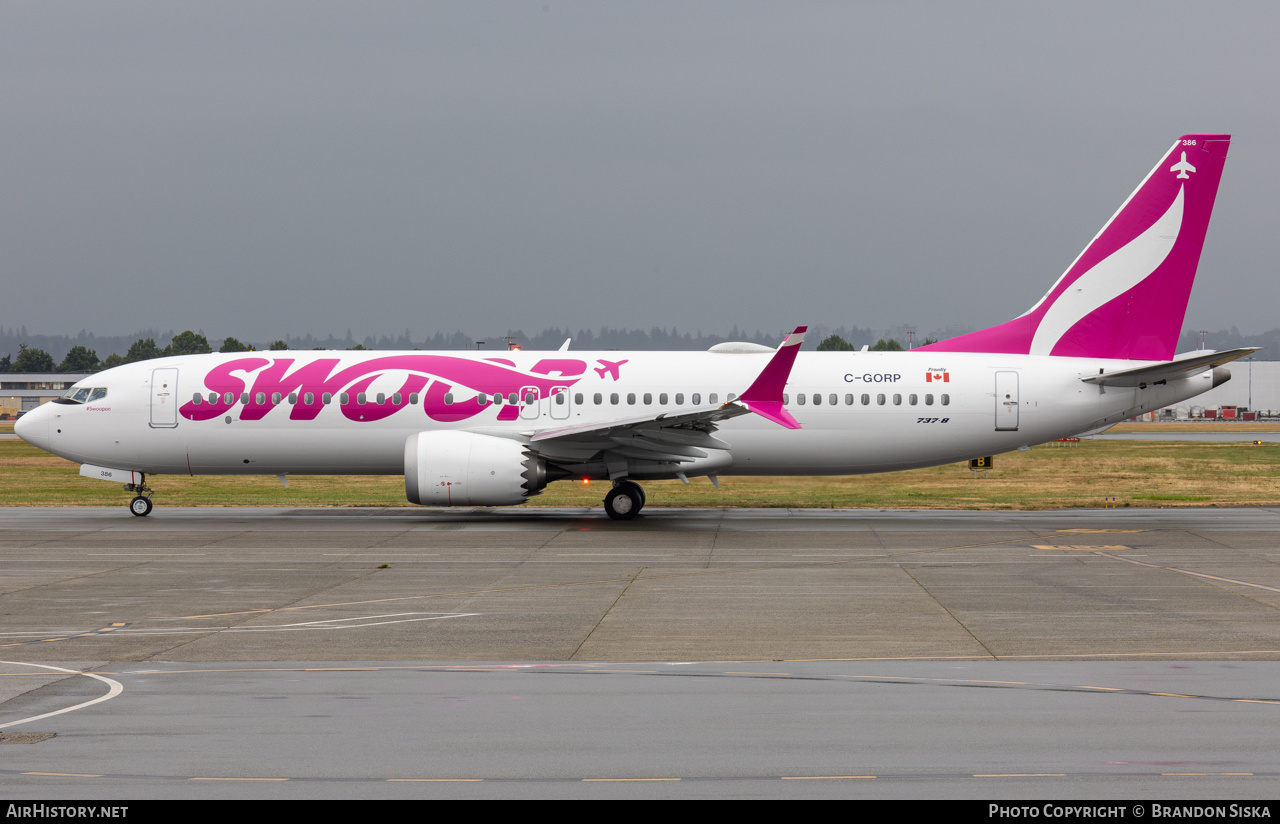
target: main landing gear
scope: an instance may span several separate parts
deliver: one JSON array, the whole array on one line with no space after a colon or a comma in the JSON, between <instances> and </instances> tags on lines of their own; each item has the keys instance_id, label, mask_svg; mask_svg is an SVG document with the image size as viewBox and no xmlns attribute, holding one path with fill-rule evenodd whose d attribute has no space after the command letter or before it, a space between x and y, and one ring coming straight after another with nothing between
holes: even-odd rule
<instances>
[{"instance_id":1,"label":"main landing gear","mask_svg":"<svg viewBox=\"0 0 1280 824\"><path fill-rule=\"evenodd\" d=\"M124 484L124 490L128 492L136 492L137 494L128 504L129 508L133 515L141 517L149 515L153 508L151 497L154 491L145 485L145 474L141 474L141 481L137 484Z\"/></svg>"},{"instance_id":2,"label":"main landing gear","mask_svg":"<svg viewBox=\"0 0 1280 824\"><path fill-rule=\"evenodd\" d=\"M604 500L604 509L611 519L618 520L629 520L636 517L644 506L646 498L643 488L634 482L627 480L617 481Z\"/></svg>"}]
</instances>

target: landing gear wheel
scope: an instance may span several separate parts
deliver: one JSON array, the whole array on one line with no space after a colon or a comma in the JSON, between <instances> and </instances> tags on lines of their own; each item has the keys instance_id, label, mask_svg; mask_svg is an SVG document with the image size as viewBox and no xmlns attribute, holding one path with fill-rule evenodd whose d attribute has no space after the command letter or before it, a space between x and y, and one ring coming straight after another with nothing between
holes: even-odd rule
<instances>
[{"instance_id":1,"label":"landing gear wheel","mask_svg":"<svg viewBox=\"0 0 1280 824\"><path fill-rule=\"evenodd\" d=\"M643 506L643 492L637 484L627 482L611 489L604 499L604 509L611 519L618 520L629 520L635 518Z\"/></svg>"},{"instance_id":2,"label":"landing gear wheel","mask_svg":"<svg viewBox=\"0 0 1280 824\"><path fill-rule=\"evenodd\" d=\"M617 486L622 487L624 486L634 490L640 495L640 506L643 507L647 501L647 497L643 487L633 481L626 480L618 482Z\"/></svg>"},{"instance_id":3,"label":"landing gear wheel","mask_svg":"<svg viewBox=\"0 0 1280 824\"><path fill-rule=\"evenodd\" d=\"M153 504L149 498L141 496L137 496L131 500L129 507L131 512L136 516L146 516L150 514L153 508Z\"/></svg>"}]
</instances>

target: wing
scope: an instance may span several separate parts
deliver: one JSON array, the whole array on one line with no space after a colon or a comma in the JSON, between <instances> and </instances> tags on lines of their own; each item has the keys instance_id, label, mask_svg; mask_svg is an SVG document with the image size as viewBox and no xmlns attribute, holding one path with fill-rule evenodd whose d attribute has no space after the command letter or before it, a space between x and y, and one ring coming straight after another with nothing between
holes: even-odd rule
<instances>
[{"instance_id":1,"label":"wing","mask_svg":"<svg viewBox=\"0 0 1280 824\"><path fill-rule=\"evenodd\" d=\"M540 430L530 436L529 445L549 460L570 463L597 461L615 465L621 459L671 463L675 472L679 465L709 457L707 450L730 450L731 445L713 436L719 422L752 412L794 430L801 426L783 407L782 393L807 329L801 326L787 337L755 380L742 394L722 404L667 413Z\"/></svg>"}]
</instances>

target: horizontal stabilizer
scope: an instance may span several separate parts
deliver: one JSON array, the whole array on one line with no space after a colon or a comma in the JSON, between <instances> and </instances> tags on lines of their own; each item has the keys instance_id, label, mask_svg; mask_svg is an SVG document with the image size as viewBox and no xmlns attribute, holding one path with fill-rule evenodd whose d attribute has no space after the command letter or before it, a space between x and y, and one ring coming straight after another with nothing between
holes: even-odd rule
<instances>
[{"instance_id":1,"label":"horizontal stabilizer","mask_svg":"<svg viewBox=\"0 0 1280 824\"><path fill-rule=\"evenodd\" d=\"M1259 351L1261 347L1246 347L1209 353L1147 366L1120 370L1082 378L1082 381L1103 386L1142 387L1164 381L1185 378Z\"/></svg>"}]
</instances>

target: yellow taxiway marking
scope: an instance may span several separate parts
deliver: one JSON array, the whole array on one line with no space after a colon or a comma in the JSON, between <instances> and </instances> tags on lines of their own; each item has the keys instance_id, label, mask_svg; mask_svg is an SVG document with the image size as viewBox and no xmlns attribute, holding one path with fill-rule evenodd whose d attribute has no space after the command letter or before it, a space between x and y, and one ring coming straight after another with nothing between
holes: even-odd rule
<instances>
[{"instance_id":1,"label":"yellow taxiway marking","mask_svg":"<svg viewBox=\"0 0 1280 824\"><path fill-rule=\"evenodd\" d=\"M104 777L102 774L77 774L67 773L45 772L36 772L24 772L23 775L44 776L67 777Z\"/></svg>"},{"instance_id":2,"label":"yellow taxiway marking","mask_svg":"<svg viewBox=\"0 0 1280 824\"><path fill-rule=\"evenodd\" d=\"M1254 774L1250 772L1230 773L1189 772L1181 772L1177 773L1160 773L1161 776L1175 777L1198 776L1253 776Z\"/></svg>"},{"instance_id":3,"label":"yellow taxiway marking","mask_svg":"<svg viewBox=\"0 0 1280 824\"><path fill-rule=\"evenodd\" d=\"M1092 534L1119 533L1141 533L1149 530L1144 529L1112 529L1102 528L1098 529L1088 528L1073 528L1071 529L1061 529L1055 531L1061 533Z\"/></svg>"},{"instance_id":4,"label":"yellow taxiway marking","mask_svg":"<svg viewBox=\"0 0 1280 824\"><path fill-rule=\"evenodd\" d=\"M873 779L878 776L873 775L843 775L839 776L781 776L780 780L831 780L854 779Z\"/></svg>"},{"instance_id":5,"label":"yellow taxiway marking","mask_svg":"<svg viewBox=\"0 0 1280 824\"><path fill-rule=\"evenodd\" d=\"M972 777L1065 777L1066 774L976 774Z\"/></svg>"},{"instance_id":6,"label":"yellow taxiway marking","mask_svg":"<svg viewBox=\"0 0 1280 824\"><path fill-rule=\"evenodd\" d=\"M1131 549L1131 547L1120 545L1031 545L1031 548L1042 550L1096 551L1101 551L1106 550L1115 551L1119 551Z\"/></svg>"},{"instance_id":7,"label":"yellow taxiway marking","mask_svg":"<svg viewBox=\"0 0 1280 824\"><path fill-rule=\"evenodd\" d=\"M244 781L267 782L279 782L288 781L288 778L270 778L248 777L193 777L187 780L194 781Z\"/></svg>"},{"instance_id":8,"label":"yellow taxiway marking","mask_svg":"<svg viewBox=\"0 0 1280 824\"><path fill-rule=\"evenodd\" d=\"M1079 685L1074 688L1081 689L1104 691L1124 691L1124 688L1113 688L1083 685Z\"/></svg>"},{"instance_id":9,"label":"yellow taxiway marking","mask_svg":"<svg viewBox=\"0 0 1280 824\"><path fill-rule=\"evenodd\" d=\"M1254 703L1271 704L1273 705L1280 704L1280 701L1255 699L1233 699L1237 702L1248 703Z\"/></svg>"},{"instance_id":10,"label":"yellow taxiway marking","mask_svg":"<svg viewBox=\"0 0 1280 824\"><path fill-rule=\"evenodd\" d=\"M582 782L653 782L680 781L680 778L583 778Z\"/></svg>"},{"instance_id":11,"label":"yellow taxiway marking","mask_svg":"<svg viewBox=\"0 0 1280 824\"><path fill-rule=\"evenodd\" d=\"M1161 692L1149 692L1148 695L1171 697L1182 697L1187 698L1194 697L1187 695L1181 694L1177 694Z\"/></svg>"},{"instance_id":12,"label":"yellow taxiway marking","mask_svg":"<svg viewBox=\"0 0 1280 824\"><path fill-rule=\"evenodd\" d=\"M393 778L386 781L391 782L481 782L485 779L479 778Z\"/></svg>"},{"instance_id":13,"label":"yellow taxiway marking","mask_svg":"<svg viewBox=\"0 0 1280 824\"><path fill-rule=\"evenodd\" d=\"M128 626L128 622L114 622L111 626L89 631L72 636L48 638L2 644L0 644L0 647L12 647L69 640L73 638L84 638L96 636L120 628Z\"/></svg>"}]
</instances>

